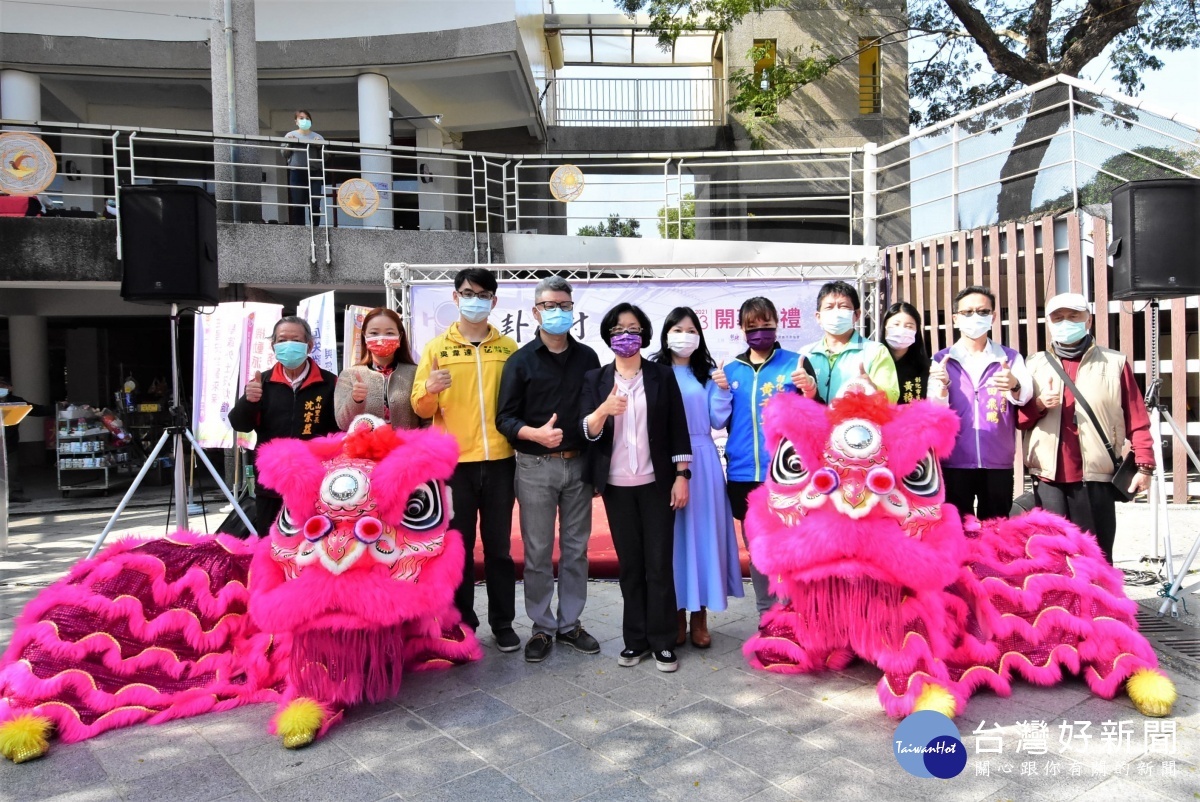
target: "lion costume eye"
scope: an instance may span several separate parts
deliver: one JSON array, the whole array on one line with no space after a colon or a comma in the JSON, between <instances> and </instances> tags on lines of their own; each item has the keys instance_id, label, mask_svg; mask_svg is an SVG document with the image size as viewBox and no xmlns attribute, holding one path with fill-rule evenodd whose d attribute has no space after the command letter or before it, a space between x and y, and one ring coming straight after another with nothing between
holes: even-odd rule
<instances>
[{"instance_id":1,"label":"lion costume eye","mask_svg":"<svg viewBox=\"0 0 1200 802\"><path fill-rule=\"evenodd\" d=\"M442 494L440 484L436 482L432 482L419 485L410 495L405 507L403 525L411 530L422 531L436 527L441 523L443 516Z\"/></svg>"},{"instance_id":2,"label":"lion costume eye","mask_svg":"<svg viewBox=\"0 0 1200 802\"><path fill-rule=\"evenodd\" d=\"M775 482L785 485L795 485L805 480L808 475L793 445L788 439L783 438L777 448L771 464L771 477Z\"/></svg>"},{"instance_id":3,"label":"lion costume eye","mask_svg":"<svg viewBox=\"0 0 1200 802\"><path fill-rule=\"evenodd\" d=\"M926 498L935 496L940 491L940 478L935 454L931 450L903 480L903 484L911 493Z\"/></svg>"}]
</instances>

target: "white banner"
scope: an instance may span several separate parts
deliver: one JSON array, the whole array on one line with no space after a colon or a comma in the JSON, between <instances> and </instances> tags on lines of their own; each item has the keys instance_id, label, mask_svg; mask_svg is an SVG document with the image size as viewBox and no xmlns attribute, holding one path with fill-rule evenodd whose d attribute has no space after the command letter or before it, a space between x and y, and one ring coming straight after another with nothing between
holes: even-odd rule
<instances>
[{"instance_id":1,"label":"white banner","mask_svg":"<svg viewBox=\"0 0 1200 802\"><path fill-rule=\"evenodd\" d=\"M297 316L308 322L313 332L314 344L312 356L320 367L335 374L340 372L337 356L337 343L335 323L334 292L332 291L302 299L297 305Z\"/></svg>"},{"instance_id":2,"label":"white banner","mask_svg":"<svg viewBox=\"0 0 1200 802\"><path fill-rule=\"evenodd\" d=\"M781 280L678 281L573 283L576 321L570 333L596 350L603 364L614 357L600 338L599 325L606 311L623 300L637 305L645 312L654 327L654 340L646 355L658 351L661 325L669 311L678 306L690 306L699 316L708 348L717 362L731 358L747 350L736 316L742 301L760 295L772 299L779 313L779 344L790 351L817 340L822 334L816 319L816 297L823 281ZM459 317L450 286L415 285L411 287L411 336L418 356L426 342L444 330ZM534 282L501 283L497 303L489 322L522 345L532 339L538 325L532 314Z\"/></svg>"},{"instance_id":3,"label":"white banner","mask_svg":"<svg viewBox=\"0 0 1200 802\"><path fill-rule=\"evenodd\" d=\"M362 356L360 334L366 313L372 308L358 305L347 305L344 312L343 331L343 352L342 369L344 370L357 363Z\"/></svg>"},{"instance_id":4,"label":"white banner","mask_svg":"<svg viewBox=\"0 0 1200 802\"><path fill-rule=\"evenodd\" d=\"M204 448L226 448L234 446L234 433L227 420L228 413L241 393L245 383L255 370L264 370L275 361L268 342L273 324L279 319L282 309L278 304L232 302L220 304L212 314L196 316L197 331L195 336L193 430L199 445ZM239 445L253 446L253 435L248 438L239 438Z\"/></svg>"}]
</instances>

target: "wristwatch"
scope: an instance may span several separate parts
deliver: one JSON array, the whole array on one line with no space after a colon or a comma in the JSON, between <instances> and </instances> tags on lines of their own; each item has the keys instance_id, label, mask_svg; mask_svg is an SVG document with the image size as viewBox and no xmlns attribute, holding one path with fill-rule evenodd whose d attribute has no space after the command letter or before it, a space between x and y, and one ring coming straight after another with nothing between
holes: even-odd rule
<instances>
[{"instance_id":1,"label":"wristwatch","mask_svg":"<svg viewBox=\"0 0 1200 802\"><path fill-rule=\"evenodd\" d=\"M692 472L689 467L680 471L677 471L677 477L681 477L686 479L691 480L692 476Z\"/></svg>"}]
</instances>

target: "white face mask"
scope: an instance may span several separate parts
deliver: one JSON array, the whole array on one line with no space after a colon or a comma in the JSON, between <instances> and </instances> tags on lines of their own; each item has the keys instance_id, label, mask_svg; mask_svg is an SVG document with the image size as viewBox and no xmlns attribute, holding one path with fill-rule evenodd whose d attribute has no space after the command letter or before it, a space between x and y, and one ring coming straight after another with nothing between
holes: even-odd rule
<instances>
[{"instance_id":1,"label":"white face mask","mask_svg":"<svg viewBox=\"0 0 1200 802\"><path fill-rule=\"evenodd\" d=\"M1082 321L1062 320L1050 323L1050 333L1054 342L1065 345L1075 343L1088 334L1087 324Z\"/></svg>"},{"instance_id":2,"label":"white face mask","mask_svg":"<svg viewBox=\"0 0 1200 802\"><path fill-rule=\"evenodd\" d=\"M910 346L915 342L916 334L915 330L904 328L889 328L886 331L885 341L893 348L906 348Z\"/></svg>"},{"instance_id":3,"label":"white face mask","mask_svg":"<svg viewBox=\"0 0 1200 802\"><path fill-rule=\"evenodd\" d=\"M976 339L987 334L992 329L994 317L991 315L983 316L977 315L965 316L959 315L955 325L958 330L965 336L971 339Z\"/></svg>"},{"instance_id":4,"label":"white face mask","mask_svg":"<svg viewBox=\"0 0 1200 802\"><path fill-rule=\"evenodd\" d=\"M6 388L0 388L0 399L3 399L7 397L10 391Z\"/></svg>"},{"instance_id":5,"label":"white face mask","mask_svg":"<svg viewBox=\"0 0 1200 802\"><path fill-rule=\"evenodd\" d=\"M854 311L843 308L825 309L820 312L820 325L826 333L836 336L845 334L852 329L854 321Z\"/></svg>"},{"instance_id":6,"label":"white face mask","mask_svg":"<svg viewBox=\"0 0 1200 802\"><path fill-rule=\"evenodd\" d=\"M670 351L682 357L690 357L698 347L700 342L700 338L699 334L679 332L669 332L667 335L667 345Z\"/></svg>"}]
</instances>

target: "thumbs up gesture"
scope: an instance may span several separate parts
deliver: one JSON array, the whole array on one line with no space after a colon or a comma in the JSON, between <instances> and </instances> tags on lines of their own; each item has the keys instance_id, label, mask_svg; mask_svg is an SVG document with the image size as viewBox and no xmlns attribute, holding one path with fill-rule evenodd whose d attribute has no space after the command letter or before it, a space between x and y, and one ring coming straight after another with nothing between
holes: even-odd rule
<instances>
[{"instance_id":1,"label":"thumbs up gesture","mask_svg":"<svg viewBox=\"0 0 1200 802\"><path fill-rule=\"evenodd\" d=\"M718 388L724 391L728 391L730 386L724 370L725 359L721 361L715 371L711 374L711 378Z\"/></svg>"},{"instance_id":2,"label":"thumbs up gesture","mask_svg":"<svg viewBox=\"0 0 1200 802\"><path fill-rule=\"evenodd\" d=\"M362 403L366 400L368 389L368 384L361 371L356 371L354 377L352 389L352 400L356 403Z\"/></svg>"},{"instance_id":3,"label":"thumbs up gesture","mask_svg":"<svg viewBox=\"0 0 1200 802\"><path fill-rule=\"evenodd\" d=\"M261 371L256 371L253 378L246 383L245 390L245 396L248 401L254 403L261 401L263 390L263 385Z\"/></svg>"},{"instance_id":4,"label":"thumbs up gesture","mask_svg":"<svg viewBox=\"0 0 1200 802\"><path fill-rule=\"evenodd\" d=\"M813 398L816 394L816 383L815 378L808 373L804 368L802 362L798 364L797 368L791 375L791 380L794 386L804 395L809 398Z\"/></svg>"},{"instance_id":5,"label":"thumbs up gesture","mask_svg":"<svg viewBox=\"0 0 1200 802\"><path fill-rule=\"evenodd\" d=\"M618 388L615 383L613 389L601 406L602 411L610 417L624 414L627 408L628 400L624 394L620 393Z\"/></svg>"},{"instance_id":6,"label":"thumbs up gesture","mask_svg":"<svg viewBox=\"0 0 1200 802\"><path fill-rule=\"evenodd\" d=\"M1017 385L1017 381L1011 370L1010 362L1007 360L1002 361L1000 369L991 377L989 384L993 389L1005 392L1011 392Z\"/></svg>"},{"instance_id":7,"label":"thumbs up gesture","mask_svg":"<svg viewBox=\"0 0 1200 802\"><path fill-rule=\"evenodd\" d=\"M557 415L555 412L546 423L534 430L533 435L534 440L543 446L550 449L554 449L561 445L563 437L563 433L562 429L556 427Z\"/></svg>"},{"instance_id":8,"label":"thumbs up gesture","mask_svg":"<svg viewBox=\"0 0 1200 802\"><path fill-rule=\"evenodd\" d=\"M451 385L451 375L449 370L445 370L439 369L438 359L435 355L432 359L431 371L426 382L426 391L431 394L438 394L448 389Z\"/></svg>"},{"instance_id":9,"label":"thumbs up gesture","mask_svg":"<svg viewBox=\"0 0 1200 802\"><path fill-rule=\"evenodd\" d=\"M1039 393L1037 399L1037 405L1040 410L1045 411L1062 405L1063 387L1057 377L1049 377L1044 391Z\"/></svg>"}]
</instances>

